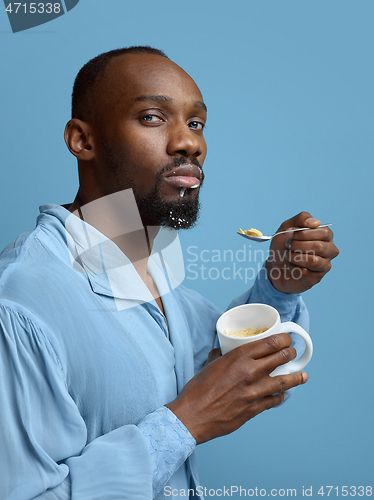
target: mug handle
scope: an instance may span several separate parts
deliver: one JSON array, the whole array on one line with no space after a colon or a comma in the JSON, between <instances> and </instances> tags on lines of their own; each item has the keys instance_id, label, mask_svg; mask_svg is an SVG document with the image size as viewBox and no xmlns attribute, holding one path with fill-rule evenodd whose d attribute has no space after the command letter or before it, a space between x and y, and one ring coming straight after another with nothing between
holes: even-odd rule
<instances>
[{"instance_id":1,"label":"mug handle","mask_svg":"<svg viewBox=\"0 0 374 500\"><path fill-rule=\"evenodd\" d=\"M293 322L285 322L281 324L279 333L288 333L290 332L295 333L302 337L305 342L306 346L305 351L301 357L297 360L293 360L284 365L279 366L275 371L279 368L286 367L289 374L298 372L302 370L309 362L312 356L313 352L313 344L311 339L309 335L302 327L297 324ZM273 373L276 375L276 373L272 372Z\"/></svg>"}]
</instances>

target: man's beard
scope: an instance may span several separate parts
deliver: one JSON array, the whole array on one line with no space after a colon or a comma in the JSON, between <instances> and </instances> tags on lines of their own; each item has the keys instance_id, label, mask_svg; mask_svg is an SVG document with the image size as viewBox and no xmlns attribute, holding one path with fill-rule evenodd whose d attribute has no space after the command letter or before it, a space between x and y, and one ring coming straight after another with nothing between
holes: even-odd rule
<instances>
[{"instance_id":1,"label":"man's beard","mask_svg":"<svg viewBox=\"0 0 374 500\"><path fill-rule=\"evenodd\" d=\"M187 191L192 191L192 188L187 189L184 196L174 201L166 201L160 193L160 183L157 183L153 191L148 196L137 197L136 192L134 192L140 215L144 223L150 225L148 221L152 221L152 225L157 225L169 228L178 229L189 229L195 226L198 220L200 208L199 193L193 196Z\"/></svg>"},{"instance_id":2,"label":"man's beard","mask_svg":"<svg viewBox=\"0 0 374 500\"><path fill-rule=\"evenodd\" d=\"M163 180L163 174L175 168L188 163L194 164L200 168L202 172L201 166L196 158L176 158L169 164L163 168L157 175L155 186L151 193L141 196L139 195L135 186L131 179L127 178L126 174L123 170L123 163L113 152L105 140L103 143L103 151L106 158L107 165L112 172L117 172L118 174L116 185L118 191L125 189L132 188L139 212L141 218L144 226L160 226L175 229L189 229L195 226L198 220L200 208L199 193L193 194L194 188L183 189L183 195L174 201L169 201L164 198L161 193L161 188ZM205 176L201 173L201 185Z\"/></svg>"}]
</instances>

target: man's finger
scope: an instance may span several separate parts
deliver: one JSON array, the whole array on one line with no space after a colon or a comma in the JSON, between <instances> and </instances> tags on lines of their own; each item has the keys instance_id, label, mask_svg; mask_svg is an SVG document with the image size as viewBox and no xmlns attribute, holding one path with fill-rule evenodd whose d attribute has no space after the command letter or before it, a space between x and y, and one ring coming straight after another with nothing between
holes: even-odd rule
<instances>
[{"instance_id":1,"label":"man's finger","mask_svg":"<svg viewBox=\"0 0 374 500\"><path fill-rule=\"evenodd\" d=\"M306 372L298 372L293 374L285 375L280 375L273 377L269 377L270 381L269 382L269 390L271 394L277 394L282 393L292 388L303 384L307 382L308 376Z\"/></svg>"},{"instance_id":2,"label":"man's finger","mask_svg":"<svg viewBox=\"0 0 374 500\"><path fill-rule=\"evenodd\" d=\"M275 407L280 405L284 400L286 396L286 392L282 392L284 393L281 393L264 397L260 404L258 406L258 410L257 415L266 410L268 410Z\"/></svg>"},{"instance_id":3,"label":"man's finger","mask_svg":"<svg viewBox=\"0 0 374 500\"><path fill-rule=\"evenodd\" d=\"M260 369L265 373L269 374L277 368L277 367L287 363L295 358L297 354L295 348L290 346L283 349L277 352L267 356L265 356L257 360L257 364Z\"/></svg>"},{"instance_id":4,"label":"man's finger","mask_svg":"<svg viewBox=\"0 0 374 500\"><path fill-rule=\"evenodd\" d=\"M319 271L306 268L299 265L295 265L289 262L289 268L290 266L289 272L291 276L295 279L297 279L302 286L305 292L307 290L316 284L320 282L325 275L331 268L331 263L330 260L323 271Z\"/></svg>"},{"instance_id":5,"label":"man's finger","mask_svg":"<svg viewBox=\"0 0 374 500\"><path fill-rule=\"evenodd\" d=\"M329 227L319 227L314 229L310 229L306 231L297 231L293 233L291 241L293 240L308 241L314 241L318 240L323 241L331 241L333 238L333 233Z\"/></svg>"},{"instance_id":6,"label":"man's finger","mask_svg":"<svg viewBox=\"0 0 374 500\"><path fill-rule=\"evenodd\" d=\"M292 342L291 336L286 333L282 333L278 334L275 334L260 340L253 341L236 348L226 354L233 357L238 356L240 359L242 356L246 356L251 359L259 359L270 355L278 352L285 348L289 347Z\"/></svg>"},{"instance_id":7,"label":"man's finger","mask_svg":"<svg viewBox=\"0 0 374 500\"><path fill-rule=\"evenodd\" d=\"M279 230L286 230L290 228L296 228L303 227L314 228L318 227L322 222L316 219L308 212L300 212L300 213L282 223Z\"/></svg>"},{"instance_id":8,"label":"man's finger","mask_svg":"<svg viewBox=\"0 0 374 500\"><path fill-rule=\"evenodd\" d=\"M322 272L327 272L331 267L331 258L325 258L315 254L306 254L298 252L289 251L286 257L289 263L300 267L305 268L311 271Z\"/></svg>"},{"instance_id":9,"label":"man's finger","mask_svg":"<svg viewBox=\"0 0 374 500\"><path fill-rule=\"evenodd\" d=\"M220 348L216 348L212 350L209 353L206 363L205 363L206 365L214 361L222 356L221 350Z\"/></svg>"},{"instance_id":10,"label":"man's finger","mask_svg":"<svg viewBox=\"0 0 374 500\"><path fill-rule=\"evenodd\" d=\"M296 372L298 373L273 377L269 377L267 386L266 387L266 394L258 403L258 409L257 414L265 410L275 407L282 403L286 395L286 391L299 385L305 384L308 380L308 376L306 372Z\"/></svg>"},{"instance_id":11,"label":"man's finger","mask_svg":"<svg viewBox=\"0 0 374 500\"><path fill-rule=\"evenodd\" d=\"M292 239L287 242L286 246L290 251L301 254L312 255L317 255L325 258L332 257L332 254L334 254L334 246L329 242L319 240L313 241L304 241L296 240Z\"/></svg>"}]
</instances>

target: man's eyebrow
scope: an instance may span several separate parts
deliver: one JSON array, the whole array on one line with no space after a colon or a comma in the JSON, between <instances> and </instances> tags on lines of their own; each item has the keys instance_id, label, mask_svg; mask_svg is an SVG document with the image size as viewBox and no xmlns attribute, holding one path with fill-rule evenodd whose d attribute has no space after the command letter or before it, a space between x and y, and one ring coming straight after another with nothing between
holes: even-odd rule
<instances>
[{"instance_id":1,"label":"man's eyebrow","mask_svg":"<svg viewBox=\"0 0 374 500\"><path fill-rule=\"evenodd\" d=\"M172 103L172 99L170 97L163 95L141 95L134 99L136 102L151 101L161 103Z\"/></svg>"},{"instance_id":2,"label":"man's eyebrow","mask_svg":"<svg viewBox=\"0 0 374 500\"><path fill-rule=\"evenodd\" d=\"M194 104L197 108L198 107L202 109L206 112L207 112L207 107L205 103L201 101L195 101Z\"/></svg>"},{"instance_id":3,"label":"man's eyebrow","mask_svg":"<svg viewBox=\"0 0 374 500\"><path fill-rule=\"evenodd\" d=\"M164 95L141 95L134 99L135 102L143 102L148 101L160 103L172 104L173 102L172 98L168 96ZM193 104L194 106L199 108L207 112L207 107L204 102L200 101L195 101Z\"/></svg>"}]
</instances>

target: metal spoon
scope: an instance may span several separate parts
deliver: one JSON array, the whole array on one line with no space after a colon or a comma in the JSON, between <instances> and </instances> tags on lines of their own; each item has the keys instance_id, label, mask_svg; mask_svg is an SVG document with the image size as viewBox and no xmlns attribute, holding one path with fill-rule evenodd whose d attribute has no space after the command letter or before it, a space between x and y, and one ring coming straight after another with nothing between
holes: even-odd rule
<instances>
[{"instance_id":1,"label":"metal spoon","mask_svg":"<svg viewBox=\"0 0 374 500\"><path fill-rule=\"evenodd\" d=\"M271 240L271 239L280 234L283 234L289 232L293 232L305 230L315 229L323 227L331 226L333 224L329 223L328 224L324 224L319 226L316 228L301 228L291 229L273 234L272 236L264 236L266 235L260 236L252 236L244 234L238 232L237 234L253 241L259 242L263 242Z\"/></svg>"}]
</instances>

